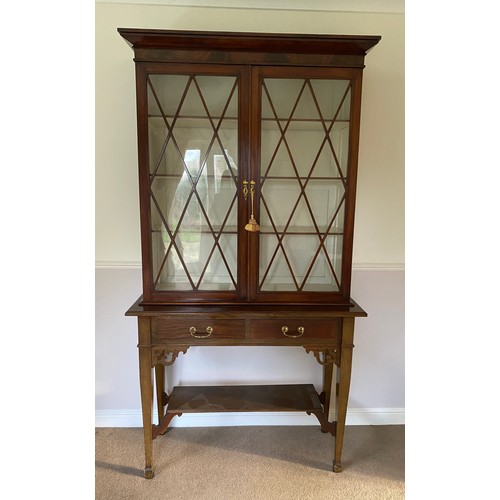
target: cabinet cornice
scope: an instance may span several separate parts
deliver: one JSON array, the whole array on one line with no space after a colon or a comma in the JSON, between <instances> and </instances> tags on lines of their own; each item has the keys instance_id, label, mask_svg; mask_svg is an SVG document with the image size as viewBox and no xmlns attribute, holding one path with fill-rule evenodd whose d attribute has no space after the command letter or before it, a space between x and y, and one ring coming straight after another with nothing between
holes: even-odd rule
<instances>
[{"instance_id":1,"label":"cabinet cornice","mask_svg":"<svg viewBox=\"0 0 500 500\"><path fill-rule=\"evenodd\" d=\"M200 39L203 39L203 50L234 51L261 53L283 53L337 55L364 55L380 41L381 37L373 35L320 35L316 34L256 33L251 32L243 33L224 32L167 30L128 28L118 28L118 31L134 49L159 49L200 50Z\"/></svg>"}]
</instances>

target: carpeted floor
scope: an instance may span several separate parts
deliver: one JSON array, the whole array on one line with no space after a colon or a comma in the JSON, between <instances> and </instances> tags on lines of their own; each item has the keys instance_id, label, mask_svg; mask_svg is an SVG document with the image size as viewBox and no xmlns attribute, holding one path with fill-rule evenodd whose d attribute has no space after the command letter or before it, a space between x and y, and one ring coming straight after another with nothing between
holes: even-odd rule
<instances>
[{"instance_id":1,"label":"carpeted floor","mask_svg":"<svg viewBox=\"0 0 500 500\"><path fill-rule=\"evenodd\" d=\"M159 499L192 500L276 500L337 499L342 500L375 499L393 500L404 499L404 426L350 426L346 428L343 456L344 472L336 474L331 471L333 457L332 450L333 439L330 435L321 433L318 426L295 427L240 427L172 428L154 441L155 476L151 481L143 478L144 457L141 428L96 428L96 500L103 500L155 500Z\"/></svg>"}]
</instances>

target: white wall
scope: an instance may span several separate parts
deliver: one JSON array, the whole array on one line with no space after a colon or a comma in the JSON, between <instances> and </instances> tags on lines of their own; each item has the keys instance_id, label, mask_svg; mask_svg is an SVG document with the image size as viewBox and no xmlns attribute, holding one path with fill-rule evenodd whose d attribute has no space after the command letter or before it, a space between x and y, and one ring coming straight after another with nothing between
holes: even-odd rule
<instances>
[{"instance_id":1,"label":"white wall","mask_svg":"<svg viewBox=\"0 0 500 500\"><path fill-rule=\"evenodd\" d=\"M326 11L214 8L98 3L96 9L96 425L140 425L136 324L134 318L125 318L124 313L141 292L134 73L131 50L115 30L119 27L140 27L147 28L357 34L382 35L382 41L367 55L363 94L352 296L369 314L369 318L357 320L353 374L348 423L397 423L402 422L404 403L404 38L404 15L391 13L359 13ZM316 384L320 382L320 366L301 349L215 348L206 357L206 349L191 348L185 356L181 355L169 374L182 383L217 382L290 382L306 380ZM308 423L307 416L298 418L276 416L275 423ZM226 420L221 423L256 423L248 415L244 421ZM290 4L297 8L299 1Z\"/></svg>"}]
</instances>

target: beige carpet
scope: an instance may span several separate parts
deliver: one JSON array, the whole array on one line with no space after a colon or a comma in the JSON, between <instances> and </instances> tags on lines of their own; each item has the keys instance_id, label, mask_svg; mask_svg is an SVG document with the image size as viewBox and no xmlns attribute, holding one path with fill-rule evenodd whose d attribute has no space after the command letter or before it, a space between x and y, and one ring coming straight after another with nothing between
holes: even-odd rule
<instances>
[{"instance_id":1,"label":"beige carpet","mask_svg":"<svg viewBox=\"0 0 500 500\"><path fill-rule=\"evenodd\" d=\"M322 434L317 426L295 427L250 427L172 428L154 441L155 476L151 481L143 478L143 451L142 430L137 428L96 428L96 500L172 499L263 500L349 499L392 500L404 499L404 426L347 426L343 455L344 472L337 474L331 472L333 438L328 434Z\"/></svg>"}]
</instances>

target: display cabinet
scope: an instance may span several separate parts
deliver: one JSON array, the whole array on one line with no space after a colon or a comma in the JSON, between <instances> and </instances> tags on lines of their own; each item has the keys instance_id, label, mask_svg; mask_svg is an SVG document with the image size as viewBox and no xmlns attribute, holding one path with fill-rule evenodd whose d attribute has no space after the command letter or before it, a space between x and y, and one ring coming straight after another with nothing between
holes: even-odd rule
<instances>
[{"instance_id":1,"label":"display cabinet","mask_svg":"<svg viewBox=\"0 0 500 500\"><path fill-rule=\"evenodd\" d=\"M118 29L134 50L136 78L143 294L126 314L138 317L140 365L146 459L146 477L152 477L152 439L165 432L173 416L192 411L304 411L316 415L323 430L335 436L334 471L341 471L341 453L350 377L354 318L367 315L350 297L357 164L360 122L362 74L366 52L381 40L379 36L305 35ZM166 394L164 366L173 363L180 352L186 353L190 345L261 345L304 346L324 367L324 388L318 393L311 384L274 386L174 387L171 394ZM159 418L158 426L151 423L154 367ZM336 408L330 423L330 404Z\"/></svg>"}]
</instances>

